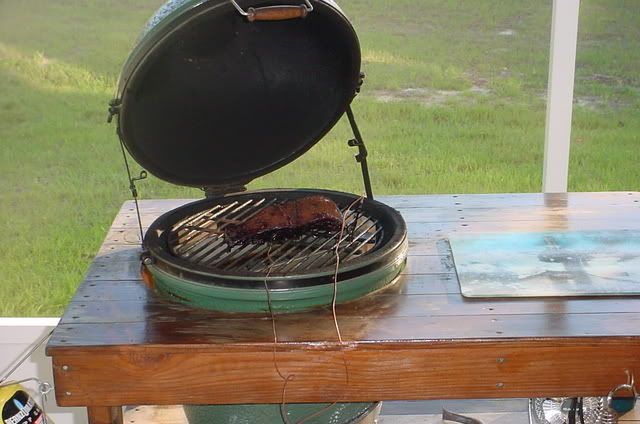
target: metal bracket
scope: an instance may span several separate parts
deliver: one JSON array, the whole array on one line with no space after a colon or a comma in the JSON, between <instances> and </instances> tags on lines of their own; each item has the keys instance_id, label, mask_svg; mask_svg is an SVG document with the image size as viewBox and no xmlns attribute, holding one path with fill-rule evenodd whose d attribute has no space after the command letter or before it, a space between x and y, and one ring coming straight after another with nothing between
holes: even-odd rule
<instances>
[{"instance_id":1,"label":"metal bracket","mask_svg":"<svg viewBox=\"0 0 640 424\"><path fill-rule=\"evenodd\" d=\"M112 99L109 103L107 122L107 123L111 123L114 116L120 113L121 101L120 99Z\"/></svg>"},{"instance_id":2,"label":"metal bracket","mask_svg":"<svg viewBox=\"0 0 640 424\"><path fill-rule=\"evenodd\" d=\"M129 187L133 197L137 199L138 195L137 188L135 184L136 181L140 181L146 179L148 175L146 171L142 170L139 175L138 177L130 177L130 185Z\"/></svg>"},{"instance_id":3,"label":"metal bracket","mask_svg":"<svg viewBox=\"0 0 640 424\"><path fill-rule=\"evenodd\" d=\"M361 71L360 74L359 79L355 92L356 95L360 93L362 86L366 77L366 75L365 73Z\"/></svg>"},{"instance_id":4,"label":"metal bracket","mask_svg":"<svg viewBox=\"0 0 640 424\"><path fill-rule=\"evenodd\" d=\"M247 188L245 184L239 183L241 184L229 185L212 185L201 188L205 193L205 198L212 198L221 197L228 194L235 193L239 193L247 191Z\"/></svg>"},{"instance_id":5,"label":"metal bracket","mask_svg":"<svg viewBox=\"0 0 640 424\"><path fill-rule=\"evenodd\" d=\"M140 236L140 241L142 246L144 246L143 242L144 238L144 234L139 206L138 199L138 193L137 188L135 182L140 181L146 179L148 175L145 170L140 171L139 177L132 177L129 169L127 161L125 155L125 163L127 168L127 172L129 179L130 184L129 186L135 205Z\"/></svg>"},{"instance_id":6,"label":"metal bracket","mask_svg":"<svg viewBox=\"0 0 640 424\"><path fill-rule=\"evenodd\" d=\"M349 147L358 147L358 153L355 157L356 161L360 163L366 195L368 199L374 200L371 185L367 160L368 152L365 145L358 127L350 105L346 109L347 116L355 138L348 140Z\"/></svg>"},{"instance_id":7,"label":"metal bracket","mask_svg":"<svg viewBox=\"0 0 640 424\"><path fill-rule=\"evenodd\" d=\"M143 245L144 235L138 201L138 191L135 182L146 179L148 175L146 170L142 170L137 177L132 177L122 137L120 137L120 145L129 182L129 186L135 205L136 211L140 234L141 245ZM120 99L115 98L110 101L108 111L107 123L111 123L114 116L120 114L121 103Z\"/></svg>"},{"instance_id":8,"label":"metal bracket","mask_svg":"<svg viewBox=\"0 0 640 424\"><path fill-rule=\"evenodd\" d=\"M144 233L141 218L140 210L138 200L138 191L136 185L136 181L140 181L146 179L148 175L146 170L142 170L137 177L133 177L130 169L125 148L122 139L120 139L120 145L126 170L127 175L129 182L129 187L134 201L136 212L140 236L140 243L144 248Z\"/></svg>"}]
</instances>

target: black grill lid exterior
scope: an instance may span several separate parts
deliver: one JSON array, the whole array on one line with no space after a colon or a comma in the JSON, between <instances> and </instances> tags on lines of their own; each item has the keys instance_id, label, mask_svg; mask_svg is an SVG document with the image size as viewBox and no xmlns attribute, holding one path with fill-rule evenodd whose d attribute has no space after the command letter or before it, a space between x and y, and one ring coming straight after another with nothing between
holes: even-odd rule
<instances>
[{"instance_id":1,"label":"black grill lid exterior","mask_svg":"<svg viewBox=\"0 0 640 424\"><path fill-rule=\"evenodd\" d=\"M110 110L116 114L119 136L134 159L152 174L175 184L198 187L243 185L292 161L307 151L335 125L355 95L360 79L360 47L354 28L334 2L327 0L309 0L313 8L304 18L250 22L229 0L183 1L168 2L151 19L125 64L120 77L117 96ZM237 6L245 11L254 8L274 6L272 2L261 0L238 0ZM289 1L283 3L306 8L304 0Z\"/></svg>"}]
</instances>

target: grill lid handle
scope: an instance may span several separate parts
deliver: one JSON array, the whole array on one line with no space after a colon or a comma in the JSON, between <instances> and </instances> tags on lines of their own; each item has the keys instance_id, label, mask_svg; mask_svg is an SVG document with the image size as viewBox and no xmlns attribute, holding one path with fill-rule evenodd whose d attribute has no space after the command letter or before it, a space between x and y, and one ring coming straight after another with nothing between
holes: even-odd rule
<instances>
[{"instance_id":1,"label":"grill lid handle","mask_svg":"<svg viewBox=\"0 0 640 424\"><path fill-rule=\"evenodd\" d=\"M304 0L304 4L296 5L280 5L257 8L249 7L246 12L241 8L235 0L229 0L232 4L241 15L246 17L249 22L262 21L277 21L301 18L305 18L309 13L313 11L313 6L309 0Z\"/></svg>"}]
</instances>

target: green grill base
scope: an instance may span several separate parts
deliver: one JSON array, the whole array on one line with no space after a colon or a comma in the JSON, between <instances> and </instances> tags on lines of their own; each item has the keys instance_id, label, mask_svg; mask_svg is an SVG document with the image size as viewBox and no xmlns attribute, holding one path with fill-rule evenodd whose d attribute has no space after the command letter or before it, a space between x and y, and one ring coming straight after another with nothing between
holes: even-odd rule
<instances>
[{"instance_id":1,"label":"green grill base","mask_svg":"<svg viewBox=\"0 0 640 424\"><path fill-rule=\"evenodd\" d=\"M259 288L242 288L242 281L238 280L238 287L218 286L214 284L201 283L173 276L154 265L148 265L149 270L153 276L156 290L162 295L168 299L194 307L226 312L243 312L247 313L268 312L269 308L266 290ZM337 303L342 303L359 298L395 283L406 262L406 254L400 254L398 259L375 271L350 279L338 282L337 293ZM331 304L333 298L334 284L321 284L312 286L270 290L272 308L274 312L298 312L325 305Z\"/></svg>"},{"instance_id":2,"label":"green grill base","mask_svg":"<svg viewBox=\"0 0 640 424\"><path fill-rule=\"evenodd\" d=\"M287 417L289 422L294 423L299 422L307 417L306 424L374 424L379 416L381 406L381 402L375 403L338 403L330 407L330 404L286 404ZM185 405L184 408L189 424L274 424L283 423L279 404L250 405Z\"/></svg>"}]
</instances>

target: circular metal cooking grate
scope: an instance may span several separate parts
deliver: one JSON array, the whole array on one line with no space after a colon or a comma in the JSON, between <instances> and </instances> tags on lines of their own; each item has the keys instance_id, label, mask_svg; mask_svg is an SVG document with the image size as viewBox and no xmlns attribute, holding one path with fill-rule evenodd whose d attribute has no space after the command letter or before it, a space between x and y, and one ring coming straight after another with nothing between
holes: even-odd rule
<instances>
[{"instance_id":1,"label":"circular metal cooking grate","mask_svg":"<svg viewBox=\"0 0 640 424\"><path fill-rule=\"evenodd\" d=\"M260 197L256 197L219 204L185 218L173 225L168 238L169 249L172 254L190 263L204 267L213 272L222 271L236 274L282 276L302 274L325 270L336 266L336 246L342 264L368 253L377 248L383 238L383 228L378 221L360 208L351 204L339 205L344 221L344 233L338 247L339 232L306 234L301 237L280 242L259 243L255 242L233 245L224 237L224 228L230 224L236 224L244 222L268 206L283 202L287 199Z\"/></svg>"}]
</instances>

